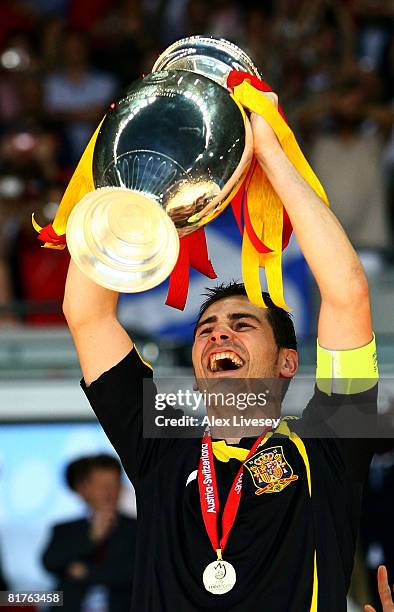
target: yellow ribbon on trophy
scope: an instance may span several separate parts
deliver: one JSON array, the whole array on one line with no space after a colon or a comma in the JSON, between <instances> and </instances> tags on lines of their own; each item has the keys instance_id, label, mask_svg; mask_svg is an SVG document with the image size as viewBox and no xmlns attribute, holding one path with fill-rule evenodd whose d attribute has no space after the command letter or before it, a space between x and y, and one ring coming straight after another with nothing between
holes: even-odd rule
<instances>
[{"instance_id":1,"label":"yellow ribbon on trophy","mask_svg":"<svg viewBox=\"0 0 394 612\"><path fill-rule=\"evenodd\" d=\"M259 270L260 266L265 269L268 291L274 303L278 306L290 310L284 299L282 272L282 251L288 240L283 246L284 230L284 212L283 205L259 164L254 163L244 184L247 197L247 211L252 231L266 248L258 249L251 237L250 231L243 231L242 256L242 275L249 300L261 308L266 306L262 297ZM234 71L229 75L228 84L232 89L235 100L243 106L260 115L267 121L275 133L286 155L301 175L324 202L329 205L328 199L322 186L303 154L292 131L281 114L262 91L272 91L264 82L246 73Z\"/></svg>"},{"instance_id":2,"label":"yellow ribbon on trophy","mask_svg":"<svg viewBox=\"0 0 394 612\"><path fill-rule=\"evenodd\" d=\"M103 118L91 138L83 153L66 189L58 208L56 215L52 224L42 227L35 221L33 213L32 222L34 228L39 234L38 238L45 243L43 247L62 250L66 245L65 237L67 222L70 214L75 205L88 193L95 189L93 178L93 170L92 166L94 149L98 134L104 118Z\"/></svg>"}]
</instances>

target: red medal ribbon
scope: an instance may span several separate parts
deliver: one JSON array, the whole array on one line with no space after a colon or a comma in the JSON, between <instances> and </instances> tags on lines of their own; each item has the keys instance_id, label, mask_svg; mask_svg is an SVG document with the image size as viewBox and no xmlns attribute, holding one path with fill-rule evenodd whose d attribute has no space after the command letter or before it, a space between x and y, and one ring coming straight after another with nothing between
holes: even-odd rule
<instances>
[{"instance_id":1,"label":"red medal ribbon","mask_svg":"<svg viewBox=\"0 0 394 612\"><path fill-rule=\"evenodd\" d=\"M209 431L206 431L202 440L200 461L198 471L198 483L200 499L200 503L205 527L213 548L220 559L225 548L238 511L242 490L242 484L244 464L255 452L262 442L270 428L266 428L253 445L244 461L241 465L231 487L224 509L222 519L222 534L219 542L218 523L217 519L219 512L219 500L211 437Z\"/></svg>"}]
</instances>

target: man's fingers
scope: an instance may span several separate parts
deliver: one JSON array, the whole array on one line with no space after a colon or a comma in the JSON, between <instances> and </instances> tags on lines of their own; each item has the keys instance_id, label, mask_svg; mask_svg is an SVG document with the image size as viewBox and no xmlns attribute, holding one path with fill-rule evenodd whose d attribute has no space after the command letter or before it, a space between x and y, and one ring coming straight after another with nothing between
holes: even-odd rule
<instances>
[{"instance_id":1,"label":"man's fingers","mask_svg":"<svg viewBox=\"0 0 394 612\"><path fill-rule=\"evenodd\" d=\"M394 605L392 596L392 592L388 582L387 568L382 565L378 567L377 575L379 596L381 601L383 612L394 612ZM371 605L366 605L364 608L364 612L377 612Z\"/></svg>"},{"instance_id":2,"label":"man's fingers","mask_svg":"<svg viewBox=\"0 0 394 612\"><path fill-rule=\"evenodd\" d=\"M274 108L278 108L278 96L276 93L272 92L261 92L265 97L269 99L269 101L276 107ZM253 112L248 106L244 105L244 109L245 107L248 111Z\"/></svg>"},{"instance_id":3,"label":"man's fingers","mask_svg":"<svg viewBox=\"0 0 394 612\"><path fill-rule=\"evenodd\" d=\"M381 565L378 569L378 588L379 594L383 607L389 605L393 606L393 602L391 589L389 585L388 580L387 570L385 566Z\"/></svg>"},{"instance_id":4,"label":"man's fingers","mask_svg":"<svg viewBox=\"0 0 394 612\"><path fill-rule=\"evenodd\" d=\"M278 96L276 93L272 92L264 92L264 95L273 103L276 108L278 108Z\"/></svg>"}]
</instances>

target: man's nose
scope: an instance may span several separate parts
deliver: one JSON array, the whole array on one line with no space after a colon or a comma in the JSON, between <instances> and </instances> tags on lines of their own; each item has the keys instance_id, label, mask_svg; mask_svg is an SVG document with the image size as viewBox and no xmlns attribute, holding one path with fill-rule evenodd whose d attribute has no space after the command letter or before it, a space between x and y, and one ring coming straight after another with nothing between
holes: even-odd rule
<instances>
[{"instance_id":1,"label":"man's nose","mask_svg":"<svg viewBox=\"0 0 394 612\"><path fill-rule=\"evenodd\" d=\"M232 333L231 329L224 326L217 326L212 331L210 335L210 340L213 342L217 343L221 341L224 341L228 340L232 337Z\"/></svg>"}]
</instances>

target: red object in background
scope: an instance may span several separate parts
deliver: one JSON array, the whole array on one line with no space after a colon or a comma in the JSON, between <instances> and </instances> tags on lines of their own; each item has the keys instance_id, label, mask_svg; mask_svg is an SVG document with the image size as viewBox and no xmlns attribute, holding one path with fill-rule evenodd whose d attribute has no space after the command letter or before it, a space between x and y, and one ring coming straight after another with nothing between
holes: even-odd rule
<instances>
[{"instance_id":1,"label":"red object in background","mask_svg":"<svg viewBox=\"0 0 394 612\"><path fill-rule=\"evenodd\" d=\"M79 0L71 0L68 15L68 21L71 27L76 29L88 31L103 17L104 17L111 7L113 8L113 0L85 0L82 2Z\"/></svg>"},{"instance_id":2,"label":"red object in background","mask_svg":"<svg viewBox=\"0 0 394 612\"><path fill-rule=\"evenodd\" d=\"M0 47L2 48L11 32L20 30L25 31L30 31L34 25L33 20L21 9L12 5L12 2L0 2Z\"/></svg>"},{"instance_id":3,"label":"red object in background","mask_svg":"<svg viewBox=\"0 0 394 612\"><path fill-rule=\"evenodd\" d=\"M20 282L24 300L29 302L37 313L26 314L25 321L30 324L39 325L64 324L65 322L61 307L63 301L64 289L70 257L67 250L62 251L43 248L39 248L37 240L22 242L18 248L19 270ZM50 304L53 304L52 312L45 312ZM44 312L38 312L41 306Z\"/></svg>"}]
</instances>

